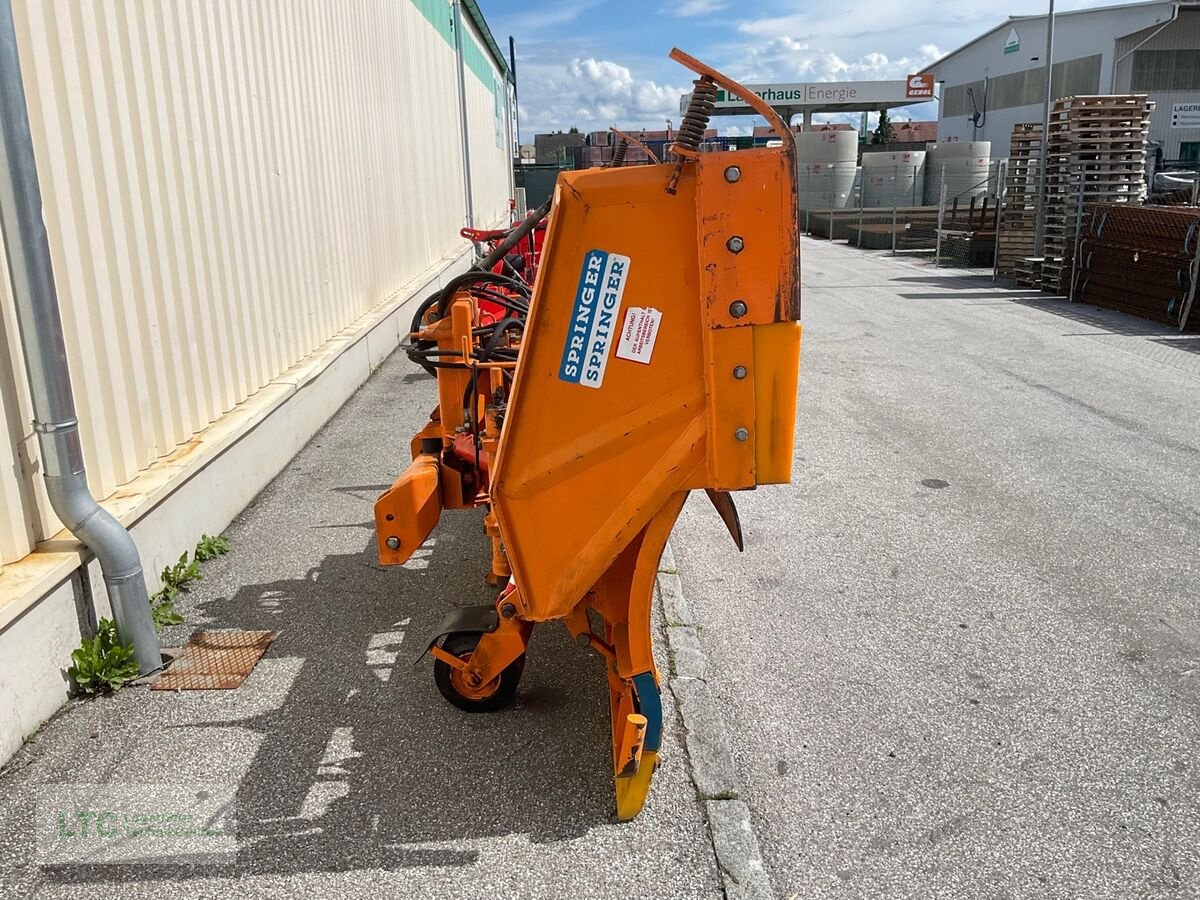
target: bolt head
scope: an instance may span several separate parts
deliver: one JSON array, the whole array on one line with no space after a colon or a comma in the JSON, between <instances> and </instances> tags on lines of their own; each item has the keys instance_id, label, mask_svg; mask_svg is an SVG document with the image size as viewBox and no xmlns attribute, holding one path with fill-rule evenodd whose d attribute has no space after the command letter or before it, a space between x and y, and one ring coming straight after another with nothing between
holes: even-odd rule
<instances>
[{"instance_id":1,"label":"bolt head","mask_svg":"<svg viewBox=\"0 0 1200 900\"><path fill-rule=\"evenodd\" d=\"M724 172L725 180L729 183L735 183L739 181L742 173L739 167L735 165L727 167Z\"/></svg>"},{"instance_id":2,"label":"bolt head","mask_svg":"<svg viewBox=\"0 0 1200 900\"><path fill-rule=\"evenodd\" d=\"M741 300L736 300L731 303L729 307L730 315L735 318L743 317L747 313L748 309L747 304Z\"/></svg>"},{"instance_id":3,"label":"bolt head","mask_svg":"<svg viewBox=\"0 0 1200 900\"><path fill-rule=\"evenodd\" d=\"M501 606L500 613L503 618L512 618L516 612L516 608L514 604L510 603L506 603Z\"/></svg>"},{"instance_id":4,"label":"bolt head","mask_svg":"<svg viewBox=\"0 0 1200 900\"><path fill-rule=\"evenodd\" d=\"M584 647L589 647L591 643L589 635L586 633L581 633L577 636L576 640L579 646Z\"/></svg>"},{"instance_id":5,"label":"bolt head","mask_svg":"<svg viewBox=\"0 0 1200 900\"><path fill-rule=\"evenodd\" d=\"M729 238L726 243L727 249L731 252L736 254L742 252L745 246L744 241L741 237L736 235Z\"/></svg>"},{"instance_id":6,"label":"bolt head","mask_svg":"<svg viewBox=\"0 0 1200 900\"><path fill-rule=\"evenodd\" d=\"M394 536L390 536L385 540L386 545L389 549L394 551L400 548L401 543L398 537Z\"/></svg>"},{"instance_id":7,"label":"bolt head","mask_svg":"<svg viewBox=\"0 0 1200 900\"><path fill-rule=\"evenodd\" d=\"M744 442L748 440L750 435L748 429L744 427L736 429L734 435L737 441Z\"/></svg>"},{"instance_id":8,"label":"bolt head","mask_svg":"<svg viewBox=\"0 0 1200 900\"><path fill-rule=\"evenodd\" d=\"M742 380L746 378L748 371L746 367L740 365L733 368L733 377L738 380Z\"/></svg>"}]
</instances>

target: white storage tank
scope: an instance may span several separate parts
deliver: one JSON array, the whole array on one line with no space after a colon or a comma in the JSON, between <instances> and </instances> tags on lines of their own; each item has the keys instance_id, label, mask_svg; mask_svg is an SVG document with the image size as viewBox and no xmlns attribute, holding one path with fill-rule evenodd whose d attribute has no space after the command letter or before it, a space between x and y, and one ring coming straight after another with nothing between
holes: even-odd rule
<instances>
[{"instance_id":1,"label":"white storage tank","mask_svg":"<svg viewBox=\"0 0 1200 900\"><path fill-rule=\"evenodd\" d=\"M944 177L946 188L946 199L949 206L957 197L959 206L969 205L971 198L986 196L989 192L990 142L986 141L934 143L927 145L925 165L925 205L936 206L939 202Z\"/></svg>"},{"instance_id":2,"label":"white storage tank","mask_svg":"<svg viewBox=\"0 0 1200 900\"><path fill-rule=\"evenodd\" d=\"M895 152L865 152L863 156L862 195L864 207L910 207L922 205L924 194L926 153L922 151L899 151Z\"/></svg>"},{"instance_id":3,"label":"white storage tank","mask_svg":"<svg viewBox=\"0 0 1200 900\"><path fill-rule=\"evenodd\" d=\"M810 210L839 209L852 205L858 142L855 131L820 131L797 134L797 147L799 174L798 183L800 208Z\"/></svg>"}]
</instances>

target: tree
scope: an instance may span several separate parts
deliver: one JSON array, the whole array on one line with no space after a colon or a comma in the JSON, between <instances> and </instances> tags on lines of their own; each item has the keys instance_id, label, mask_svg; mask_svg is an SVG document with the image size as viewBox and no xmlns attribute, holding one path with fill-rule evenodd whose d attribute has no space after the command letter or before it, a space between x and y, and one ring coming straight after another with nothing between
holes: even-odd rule
<instances>
[{"instance_id":1,"label":"tree","mask_svg":"<svg viewBox=\"0 0 1200 900\"><path fill-rule=\"evenodd\" d=\"M895 139L887 109L882 109L879 114L878 123L872 135L871 144L887 144L893 142Z\"/></svg>"},{"instance_id":2,"label":"tree","mask_svg":"<svg viewBox=\"0 0 1200 900\"><path fill-rule=\"evenodd\" d=\"M570 127L570 128L568 133L573 134L577 134L579 133L579 129L574 126Z\"/></svg>"}]
</instances>

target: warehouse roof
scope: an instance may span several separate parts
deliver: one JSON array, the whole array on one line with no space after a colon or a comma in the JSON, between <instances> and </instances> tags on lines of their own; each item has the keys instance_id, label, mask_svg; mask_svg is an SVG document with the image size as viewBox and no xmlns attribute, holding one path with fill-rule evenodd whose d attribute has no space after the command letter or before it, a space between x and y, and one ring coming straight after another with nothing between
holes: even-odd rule
<instances>
[{"instance_id":1,"label":"warehouse roof","mask_svg":"<svg viewBox=\"0 0 1200 900\"><path fill-rule=\"evenodd\" d=\"M1153 3L1139 2L1118 4L1109 6L1084 8L1055 13L1055 19L1059 20L1066 17L1090 14L1107 13L1112 11L1135 8L1150 8L1158 5L1172 11L1177 7L1190 6L1200 8L1199 0L1168 0L1168 2ZM1042 20L1047 18L1047 14L1033 14L1029 15L1010 16L1000 23L923 68L921 72L928 72L996 32L1015 23ZM1133 31L1144 30L1144 26Z\"/></svg>"}]
</instances>

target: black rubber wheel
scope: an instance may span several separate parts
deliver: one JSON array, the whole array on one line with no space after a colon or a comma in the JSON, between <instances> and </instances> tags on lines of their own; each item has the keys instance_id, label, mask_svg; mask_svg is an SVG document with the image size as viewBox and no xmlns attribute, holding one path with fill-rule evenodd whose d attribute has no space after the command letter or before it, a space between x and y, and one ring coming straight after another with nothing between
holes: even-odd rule
<instances>
[{"instance_id":1,"label":"black rubber wheel","mask_svg":"<svg viewBox=\"0 0 1200 900\"><path fill-rule=\"evenodd\" d=\"M483 689L488 692L483 696L471 696L460 689L458 672L442 660L434 659L434 677L438 690L446 700L456 707L467 712L495 712L508 706L514 701L525 662L523 653L519 658L506 667L495 681ZM473 653L482 636L479 632L456 632L446 636L440 645L443 650L457 657L467 659Z\"/></svg>"}]
</instances>

